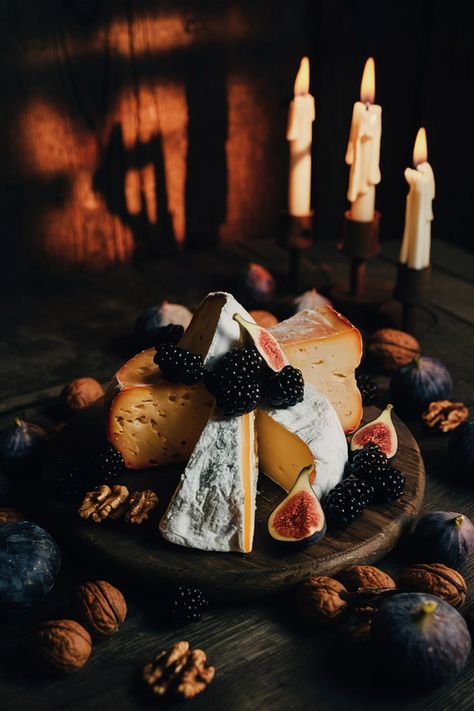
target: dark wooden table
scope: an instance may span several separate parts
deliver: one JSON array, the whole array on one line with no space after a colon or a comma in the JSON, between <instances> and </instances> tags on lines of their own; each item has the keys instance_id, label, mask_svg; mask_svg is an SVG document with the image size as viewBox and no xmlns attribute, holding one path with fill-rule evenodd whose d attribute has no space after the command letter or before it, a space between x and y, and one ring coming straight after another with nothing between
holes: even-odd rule
<instances>
[{"instance_id":1,"label":"dark wooden table","mask_svg":"<svg viewBox=\"0 0 474 711\"><path fill-rule=\"evenodd\" d=\"M474 656L457 681L430 693L417 695L379 685L370 666L361 665L338 631L308 632L298 624L291 595L253 603L214 606L200 622L179 627L171 624L164 613L159 595L134 588L133 580L113 579L126 595L130 614L117 637L96 645L86 669L67 678L51 679L38 672L28 656L28 639L36 621L69 616L70 596L78 582L103 577L100 570L63 543L64 564L55 590L39 609L19 619L4 619L1 626L0 677L0 708L29 711L159 708L159 704L142 692L140 681L140 668L160 650L183 638L206 650L217 671L215 680L206 692L192 702L194 709L236 710L339 709L430 709L466 711L474 707ZM135 348L130 335L135 317L146 307L165 298L195 306L206 292L219 288L237 291L242 267L249 260L262 262L276 274L284 294L287 256L270 242L257 242L220 252L188 254L115 270L102 275L40 281L35 277L2 295L0 359L0 425L4 426L12 416L22 412L31 417L47 412L64 383L77 376L89 375L105 381ZM450 369L455 383L454 396L472 406L474 402L474 308L474 257L440 243L433 245L433 282L430 302L419 318L419 336L425 354L439 357ZM426 510L454 510L474 517L473 490L456 482L447 459L447 438L425 433L418 423L408 423L420 444L427 470ZM303 259L302 284L325 289L332 282L347 281L347 263L328 242L312 249ZM395 278L396 245L385 244L383 255L369 264L367 284L389 289ZM402 553L395 551L379 564L388 571L396 571L402 564ZM474 591L474 563L463 572ZM386 321L394 315L394 303L381 316ZM466 610L473 608L474 596L472 591ZM381 387L386 389L387 379L378 378Z\"/></svg>"}]
</instances>

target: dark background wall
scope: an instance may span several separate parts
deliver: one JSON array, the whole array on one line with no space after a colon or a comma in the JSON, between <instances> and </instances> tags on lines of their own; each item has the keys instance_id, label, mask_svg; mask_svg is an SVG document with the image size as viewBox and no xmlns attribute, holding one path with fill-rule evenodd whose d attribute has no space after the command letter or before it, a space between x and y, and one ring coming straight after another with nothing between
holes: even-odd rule
<instances>
[{"instance_id":1,"label":"dark background wall","mask_svg":"<svg viewBox=\"0 0 474 711\"><path fill-rule=\"evenodd\" d=\"M159 0L24 0L0 5L0 54L3 70L0 76L0 199L3 269L15 274L20 266L97 268L129 260L135 254L159 254L178 246L211 247L219 242L274 236L286 194L287 146L284 138L288 103L300 57L309 53L312 68L311 89L318 105L314 137L314 201L318 239L338 239L349 174L344 159L353 102L357 99L365 57L376 59L377 101L383 106L382 177L376 200L383 214L382 239L401 237L406 187L402 171L410 163L417 127L427 128L429 152L437 183L433 236L472 249L470 203L473 192L472 168L473 62L472 11L468 3L420 0L375 2L367 0L204 0L200 2Z\"/></svg>"}]
</instances>

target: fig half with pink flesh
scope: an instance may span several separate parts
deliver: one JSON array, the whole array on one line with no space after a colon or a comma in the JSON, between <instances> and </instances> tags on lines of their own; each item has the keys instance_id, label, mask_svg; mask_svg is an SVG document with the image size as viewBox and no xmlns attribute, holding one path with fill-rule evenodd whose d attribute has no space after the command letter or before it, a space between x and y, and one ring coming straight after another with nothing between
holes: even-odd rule
<instances>
[{"instance_id":1,"label":"fig half with pink flesh","mask_svg":"<svg viewBox=\"0 0 474 711\"><path fill-rule=\"evenodd\" d=\"M359 428L352 437L350 447L351 451L356 451L362 449L366 445L370 443L376 444L388 458L392 458L396 454L398 447L398 439L396 430L392 420L391 413L393 409L393 405L389 404L380 414L377 418Z\"/></svg>"},{"instance_id":2,"label":"fig half with pink flesh","mask_svg":"<svg viewBox=\"0 0 474 711\"><path fill-rule=\"evenodd\" d=\"M270 369L278 373L284 366L288 365L288 361L281 347L275 338L269 331L255 323L244 319L237 313L233 315L233 319L238 322L241 330L242 342L243 347L253 345L260 354Z\"/></svg>"},{"instance_id":3,"label":"fig half with pink flesh","mask_svg":"<svg viewBox=\"0 0 474 711\"><path fill-rule=\"evenodd\" d=\"M316 542L323 537L326 531L326 523L324 513L317 497L312 488L315 476L315 469L313 464L302 469L290 491L283 500L273 511L268 520L268 530L272 538L279 542L291 544L310 545Z\"/></svg>"}]
</instances>

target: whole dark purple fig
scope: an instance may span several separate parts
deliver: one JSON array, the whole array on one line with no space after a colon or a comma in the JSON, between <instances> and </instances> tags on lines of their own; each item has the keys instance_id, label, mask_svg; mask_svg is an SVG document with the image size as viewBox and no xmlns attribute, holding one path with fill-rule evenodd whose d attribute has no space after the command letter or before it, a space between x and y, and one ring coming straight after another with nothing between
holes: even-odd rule
<instances>
[{"instance_id":1,"label":"whole dark purple fig","mask_svg":"<svg viewBox=\"0 0 474 711\"><path fill-rule=\"evenodd\" d=\"M474 416L455 429L450 438L448 448L451 470L454 476L461 478L474 484Z\"/></svg>"},{"instance_id":2,"label":"whole dark purple fig","mask_svg":"<svg viewBox=\"0 0 474 711\"><path fill-rule=\"evenodd\" d=\"M44 429L38 425L26 422L17 417L13 425L7 428L0 433L0 462L7 471L14 472L23 472L31 470L40 460L45 448L48 438L48 436Z\"/></svg>"},{"instance_id":3,"label":"whole dark purple fig","mask_svg":"<svg viewBox=\"0 0 474 711\"><path fill-rule=\"evenodd\" d=\"M398 413L409 415L419 415L431 402L448 398L452 390L452 380L449 372L442 362L434 358L422 356L423 357L415 357L413 361L401 367L393 374L390 384L390 397Z\"/></svg>"},{"instance_id":4,"label":"whole dark purple fig","mask_svg":"<svg viewBox=\"0 0 474 711\"><path fill-rule=\"evenodd\" d=\"M474 551L474 526L470 519L465 515L453 512L444 512L436 511L423 515L418 522L413 535L413 540L418 557L422 560L442 563L458 570Z\"/></svg>"},{"instance_id":5,"label":"whole dark purple fig","mask_svg":"<svg viewBox=\"0 0 474 711\"><path fill-rule=\"evenodd\" d=\"M446 682L456 677L464 668L471 650L471 638L466 622L459 612L446 602L433 595L421 593L403 593L388 599L375 616L371 629L371 646L376 664L380 666L380 672L395 682L418 688L430 688Z\"/></svg>"}]
</instances>

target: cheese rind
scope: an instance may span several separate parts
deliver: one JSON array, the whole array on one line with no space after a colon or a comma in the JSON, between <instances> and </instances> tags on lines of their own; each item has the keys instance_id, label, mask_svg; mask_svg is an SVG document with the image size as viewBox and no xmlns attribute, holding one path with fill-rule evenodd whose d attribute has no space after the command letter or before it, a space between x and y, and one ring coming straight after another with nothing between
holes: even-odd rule
<instances>
[{"instance_id":1,"label":"cheese rind","mask_svg":"<svg viewBox=\"0 0 474 711\"><path fill-rule=\"evenodd\" d=\"M291 365L301 369L305 382L309 383L326 396L335 408L345 432L349 433L358 427L363 413L361 396L355 378L355 370L359 364L362 356L362 340L360 332L344 317L327 304L315 310L307 310L300 312L271 328L270 332L276 337L283 349Z\"/></svg>"},{"instance_id":2,"label":"cheese rind","mask_svg":"<svg viewBox=\"0 0 474 711\"><path fill-rule=\"evenodd\" d=\"M254 431L254 412L238 417L224 418L214 410L191 456L167 510L160 522L160 530L165 539L173 543L202 550L251 552L254 529L256 487L258 471Z\"/></svg>"},{"instance_id":3,"label":"cheese rind","mask_svg":"<svg viewBox=\"0 0 474 711\"><path fill-rule=\"evenodd\" d=\"M348 455L347 442L340 422L334 409L328 399L311 385L306 383L303 402L286 409L267 408L260 406L256 416L258 446L260 467L267 476L287 491L291 489L302 468L314 463L316 472L313 488L316 494L320 498L330 491L342 478Z\"/></svg>"}]
</instances>

